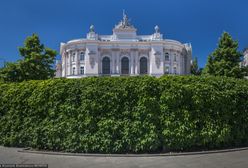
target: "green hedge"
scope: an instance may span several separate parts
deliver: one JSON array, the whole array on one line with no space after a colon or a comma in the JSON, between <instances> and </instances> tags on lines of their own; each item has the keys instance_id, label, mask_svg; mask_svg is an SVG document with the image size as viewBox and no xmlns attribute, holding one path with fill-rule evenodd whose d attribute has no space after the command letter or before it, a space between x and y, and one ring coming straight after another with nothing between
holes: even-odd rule
<instances>
[{"instance_id":1,"label":"green hedge","mask_svg":"<svg viewBox=\"0 0 248 168\"><path fill-rule=\"evenodd\" d=\"M147 77L126 77L70 79L59 79L40 81L33 81L18 83L0 83L0 144L8 146L31 147L41 149L75 152L118 153L136 153L170 151L178 151L219 148L248 145L248 81L229 78L178 76L168 76L159 78Z\"/></svg>"}]
</instances>

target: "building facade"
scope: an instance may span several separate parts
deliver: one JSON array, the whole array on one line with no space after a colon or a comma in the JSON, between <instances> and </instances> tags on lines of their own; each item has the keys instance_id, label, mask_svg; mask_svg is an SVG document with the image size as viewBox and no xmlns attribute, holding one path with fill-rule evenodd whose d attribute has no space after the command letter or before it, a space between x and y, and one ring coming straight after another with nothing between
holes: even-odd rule
<instances>
[{"instance_id":1,"label":"building facade","mask_svg":"<svg viewBox=\"0 0 248 168\"><path fill-rule=\"evenodd\" d=\"M164 39L162 34L161 34L158 26L156 26L153 35L137 35L137 29L130 23L126 14L123 14L123 18L113 29L113 35L98 35L95 31L93 25L91 26L86 38L82 39L71 40L66 43L61 43L60 50L61 58L61 62L57 64L56 71L57 77L78 78L90 76L118 76L127 75L132 76L141 75L145 75L145 74L158 77L167 74L174 74L183 75L190 74L190 64L192 56L192 48L190 44L183 44L180 42L174 40Z\"/></svg>"},{"instance_id":2,"label":"building facade","mask_svg":"<svg viewBox=\"0 0 248 168\"><path fill-rule=\"evenodd\" d=\"M244 54L243 52L244 58L242 62L242 66L248 66L248 47L246 50L245 48Z\"/></svg>"}]
</instances>

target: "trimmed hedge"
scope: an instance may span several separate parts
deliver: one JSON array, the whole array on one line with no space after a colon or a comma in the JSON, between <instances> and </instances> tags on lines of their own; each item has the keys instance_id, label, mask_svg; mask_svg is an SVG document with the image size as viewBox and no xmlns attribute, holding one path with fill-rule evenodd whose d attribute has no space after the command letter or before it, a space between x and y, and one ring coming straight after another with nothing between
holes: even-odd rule
<instances>
[{"instance_id":1,"label":"trimmed hedge","mask_svg":"<svg viewBox=\"0 0 248 168\"><path fill-rule=\"evenodd\" d=\"M31 81L19 83L0 83L0 144L8 146L31 147L41 149L72 152L113 153L136 153L170 151L178 151L219 148L248 145L248 81L230 78L214 77L170 76L160 78L146 77L115 77L72 79L57 79L41 81Z\"/></svg>"}]
</instances>

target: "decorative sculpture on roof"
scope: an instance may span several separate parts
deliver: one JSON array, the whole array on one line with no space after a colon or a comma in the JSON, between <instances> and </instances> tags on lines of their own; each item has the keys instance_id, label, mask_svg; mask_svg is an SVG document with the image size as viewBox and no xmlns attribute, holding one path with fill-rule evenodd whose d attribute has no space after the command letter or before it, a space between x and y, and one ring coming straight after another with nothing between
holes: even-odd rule
<instances>
[{"instance_id":1,"label":"decorative sculpture on roof","mask_svg":"<svg viewBox=\"0 0 248 168\"><path fill-rule=\"evenodd\" d=\"M126 16L125 12L123 12L123 26L126 27L124 26L129 26L130 25L127 15Z\"/></svg>"},{"instance_id":2,"label":"decorative sculpture on roof","mask_svg":"<svg viewBox=\"0 0 248 168\"><path fill-rule=\"evenodd\" d=\"M94 25L91 25L90 28L90 32L95 32Z\"/></svg>"},{"instance_id":3,"label":"decorative sculpture on roof","mask_svg":"<svg viewBox=\"0 0 248 168\"><path fill-rule=\"evenodd\" d=\"M152 40L163 40L163 36L160 32L160 29L158 25L157 25L153 28L155 29L155 33L153 35Z\"/></svg>"},{"instance_id":4,"label":"decorative sculpture on roof","mask_svg":"<svg viewBox=\"0 0 248 168\"><path fill-rule=\"evenodd\" d=\"M123 11L123 18L115 28L120 28L124 29L129 28L134 28L132 24L131 26L130 19L129 21L127 14L126 16L124 9Z\"/></svg>"},{"instance_id":5,"label":"decorative sculpture on roof","mask_svg":"<svg viewBox=\"0 0 248 168\"><path fill-rule=\"evenodd\" d=\"M160 33L160 29L157 24L154 29L155 29L155 33Z\"/></svg>"},{"instance_id":6,"label":"decorative sculpture on roof","mask_svg":"<svg viewBox=\"0 0 248 168\"><path fill-rule=\"evenodd\" d=\"M93 40L97 40L98 38L98 36L95 31L94 25L91 25L89 31L89 33L87 33L87 39Z\"/></svg>"}]
</instances>

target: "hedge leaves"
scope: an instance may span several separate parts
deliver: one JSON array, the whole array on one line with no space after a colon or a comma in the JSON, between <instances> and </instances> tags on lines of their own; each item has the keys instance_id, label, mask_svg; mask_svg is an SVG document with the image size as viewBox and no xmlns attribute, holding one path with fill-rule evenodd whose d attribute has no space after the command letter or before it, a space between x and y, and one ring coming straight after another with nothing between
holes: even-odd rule
<instances>
[{"instance_id":1,"label":"hedge leaves","mask_svg":"<svg viewBox=\"0 0 248 168\"><path fill-rule=\"evenodd\" d=\"M31 147L41 149L75 152L118 153L136 153L206 149L248 145L248 80L218 77L210 77L168 76L163 78L143 77L93 78L75 79L58 79L39 81L31 81L19 83L0 83L0 144L10 146Z\"/></svg>"}]
</instances>

